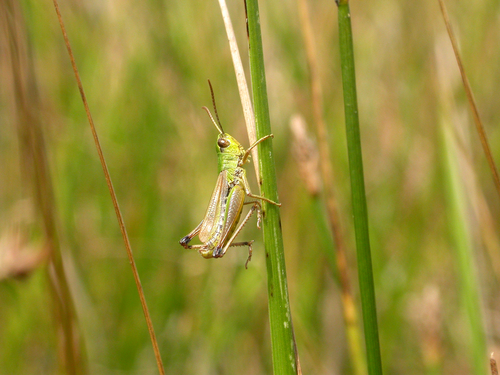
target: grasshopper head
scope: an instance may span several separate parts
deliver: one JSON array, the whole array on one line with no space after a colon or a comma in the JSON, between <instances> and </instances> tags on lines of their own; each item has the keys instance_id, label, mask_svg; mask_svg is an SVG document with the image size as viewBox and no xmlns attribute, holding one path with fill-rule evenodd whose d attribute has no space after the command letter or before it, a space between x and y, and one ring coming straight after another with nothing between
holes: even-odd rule
<instances>
[{"instance_id":1,"label":"grasshopper head","mask_svg":"<svg viewBox=\"0 0 500 375\"><path fill-rule=\"evenodd\" d=\"M244 148L235 138L230 135L226 133L222 133L218 135L217 146L217 153L224 154L233 156L238 157L238 159L242 158L245 152Z\"/></svg>"}]
</instances>

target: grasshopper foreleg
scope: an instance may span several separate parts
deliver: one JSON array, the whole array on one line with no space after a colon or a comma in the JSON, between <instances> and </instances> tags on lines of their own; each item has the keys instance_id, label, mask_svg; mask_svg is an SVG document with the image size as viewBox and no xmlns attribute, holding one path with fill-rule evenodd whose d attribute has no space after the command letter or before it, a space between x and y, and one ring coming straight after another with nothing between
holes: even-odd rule
<instances>
[{"instance_id":1,"label":"grasshopper foreleg","mask_svg":"<svg viewBox=\"0 0 500 375\"><path fill-rule=\"evenodd\" d=\"M259 199L267 202L276 206L281 207L282 204L280 203L275 202L271 200L261 196L252 194L251 192L247 192L247 196L251 197L252 198Z\"/></svg>"},{"instance_id":2,"label":"grasshopper foreleg","mask_svg":"<svg viewBox=\"0 0 500 375\"><path fill-rule=\"evenodd\" d=\"M247 160L250 155L251 150L257 146L260 143L265 140L269 138L274 138L274 135L272 134L268 134L270 135L267 135L254 142L245 152L241 162L240 166L244 164Z\"/></svg>"}]
</instances>

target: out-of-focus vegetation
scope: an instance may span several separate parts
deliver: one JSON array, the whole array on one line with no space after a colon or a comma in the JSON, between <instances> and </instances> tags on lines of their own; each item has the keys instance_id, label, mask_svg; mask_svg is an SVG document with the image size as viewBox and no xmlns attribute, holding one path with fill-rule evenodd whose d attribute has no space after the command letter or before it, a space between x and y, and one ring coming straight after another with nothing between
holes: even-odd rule
<instances>
[{"instance_id":1,"label":"out-of-focus vegetation","mask_svg":"<svg viewBox=\"0 0 500 375\"><path fill-rule=\"evenodd\" d=\"M255 240L253 260L245 271L246 249L232 248L223 259L207 260L180 247L177 241L200 222L216 180L215 131L201 106L211 104L206 78L213 82L223 128L247 145L240 102L224 28L217 1L62 1L61 10L125 220L168 374L271 374L265 262L261 236L252 220L240 237ZM351 4L364 165L383 366L386 374L473 373L471 339L462 292L450 197L442 127L453 129L456 164L462 186L459 205L465 210L480 298L489 352L498 350L500 301L500 249L499 240L500 202L476 134L437 2L398 2L384 0ZM121 237L52 3L23 0L16 21L24 33L21 47L33 68L40 104L38 116L43 128L55 197L54 207L65 265L92 374L157 374L146 326ZM321 213L308 195L293 155L290 119L297 112L312 122L308 73L296 1L259 2L279 190L293 321L302 368L305 374L350 374L337 281L323 248L330 244ZM0 374L50 374L58 371L57 329L43 265L23 278L8 277L0 282ZM25 177L16 126L17 116L5 26L0 25L0 237L0 268L8 264L3 254L15 252L12 236L22 236L22 251L43 251L41 218L35 214L32 182ZM459 39L463 58L496 160L500 161L500 115L497 92L500 82L500 3L490 1L449 3L449 12ZM337 34L337 10L333 0L322 0L309 3L317 48L339 208L346 237L353 290L357 291ZM243 1L229 3L244 62L248 67Z\"/></svg>"}]
</instances>

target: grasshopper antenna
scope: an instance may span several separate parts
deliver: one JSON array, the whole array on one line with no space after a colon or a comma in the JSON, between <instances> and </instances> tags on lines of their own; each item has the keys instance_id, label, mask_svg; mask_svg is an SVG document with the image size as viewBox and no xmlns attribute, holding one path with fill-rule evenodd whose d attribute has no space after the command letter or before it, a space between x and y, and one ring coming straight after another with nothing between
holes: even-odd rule
<instances>
[{"instance_id":1,"label":"grasshopper antenna","mask_svg":"<svg viewBox=\"0 0 500 375\"><path fill-rule=\"evenodd\" d=\"M207 113L218 130L221 134L225 134L224 133L221 127L220 128L220 124L217 124L217 123L214 119L209 109L205 106L203 106L202 109L204 109Z\"/></svg>"},{"instance_id":2,"label":"grasshopper antenna","mask_svg":"<svg viewBox=\"0 0 500 375\"><path fill-rule=\"evenodd\" d=\"M216 103L214 93L210 80L208 80L208 83L210 88L212 99L214 110L217 121L217 124L214 120L208 109L209 108L204 107L204 108L207 112L214 123L218 129L221 133L222 134L224 133L218 114L216 106ZM218 127L217 125L218 123Z\"/></svg>"}]
</instances>

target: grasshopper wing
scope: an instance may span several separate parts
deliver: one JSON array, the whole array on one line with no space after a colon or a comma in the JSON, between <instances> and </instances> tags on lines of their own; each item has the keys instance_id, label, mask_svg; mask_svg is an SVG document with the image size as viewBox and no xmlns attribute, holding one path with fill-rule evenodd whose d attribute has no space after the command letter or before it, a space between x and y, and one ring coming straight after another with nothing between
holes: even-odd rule
<instances>
[{"instance_id":1,"label":"grasshopper wing","mask_svg":"<svg viewBox=\"0 0 500 375\"><path fill-rule=\"evenodd\" d=\"M204 218L201 225L199 236L200 241L204 243L208 241L211 237L218 221L219 221L221 213L226 200L227 191L228 187L227 176L227 171L222 171L219 175L211 198Z\"/></svg>"},{"instance_id":2,"label":"grasshopper wing","mask_svg":"<svg viewBox=\"0 0 500 375\"><path fill-rule=\"evenodd\" d=\"M227 199L227 208L226 219L220 243L224 248L226 241L230 238L234 231L239 221L244 203L245 198L246 194L244 189L241 185L237 184L231 191Z\"/></svg>"}]
</instances>

